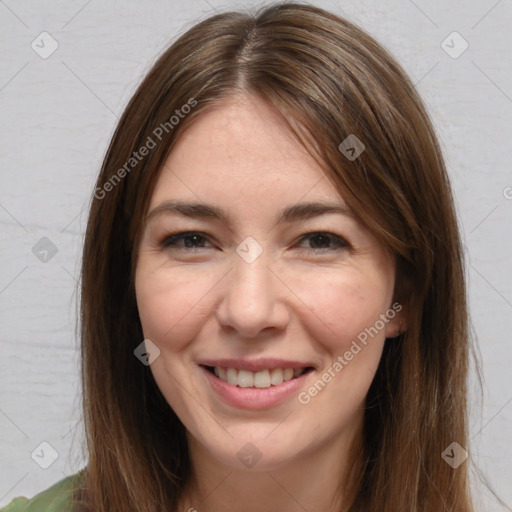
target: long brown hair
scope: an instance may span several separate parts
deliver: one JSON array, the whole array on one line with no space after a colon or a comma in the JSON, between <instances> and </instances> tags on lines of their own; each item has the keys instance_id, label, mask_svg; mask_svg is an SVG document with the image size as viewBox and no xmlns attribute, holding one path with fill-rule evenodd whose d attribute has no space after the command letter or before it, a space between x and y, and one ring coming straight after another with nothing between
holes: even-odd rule
<instances>
[{"instance_id":1,"label":"long brown hair","mask_svg":"<svg viewBox=\"0 0 512 512\"><path fill-rule=\"evenodd\" d=\"M407 311L407 330L397 339L386 342L379 367L368 394L362 445L357 453L361 469L345 482L353 499L349 511L412 512L468 512L472 509L465 462L454 470L440 455L453 441L467 449L466 384L468 361L468 323L461 244L447 173L432 125L415 88L394 58L368 34L342 18L316 7L286 2L267 7L254 14L231 12L214 15L190 29L160 56L128 104L108 148L92 200L83 253L81 315L83 402L88 458L80 493L85 510L105 512L156 512L175 509L191 471L185 429L157 387L149 369L134 356L134 349L144 340L135 300L134 277L140 229L158 174L177 137L203 112L234 94L259 94L281 113L296 136L319 162L346 202L397 260L396 297ZM364 143L364 150L356 159L348 158L342 143L351 135Z\"/></svg>"}]
</instances>

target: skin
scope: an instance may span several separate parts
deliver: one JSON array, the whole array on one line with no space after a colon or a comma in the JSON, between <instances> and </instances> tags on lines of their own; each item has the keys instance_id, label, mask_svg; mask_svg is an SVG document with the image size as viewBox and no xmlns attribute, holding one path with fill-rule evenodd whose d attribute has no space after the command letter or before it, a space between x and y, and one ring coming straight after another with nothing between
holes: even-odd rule
<instances>
[{"instance_id":1,"label":"skin","mask_svg":"<svg viewBox=\"0 0 512 512\"><path fill-rule=\"evenodd\" d=\"M191 218L174 212L155 215L146 223L138 251L136 295L144 336L157 345L161 352L150 367L158 387L186 427L194 473L184 495L181 510L196 509L200 512L334 510L334 493L347 467L349 446L361 433L365 397L375 374L385 341L397 335L402 315L397 313L308 404L300 404L296 394L274 407L256 411L240 409L224 403L212 389L197 363L202 358L241 357L253 359L271 357L310 362L316 369L306 377L303 390L309 389L366 328L373 325L392 306L396 263L352 214L331 213L280 224L275 223L282 208L303 202L319 201L346 204L320 167L293 136L280 116L258 96L236 96L199 117L182 135L166 161L151 198L148 212L168 200L204 202L224 209L232 222L229 226L214 218ZM254 237L264 252L253 262L248 264L235 250L247 236ZM251 468L244 467L236 454L248 441L257 446L262 458ZM167 248L160 243L172 234L186 231L200 232L204 238L188 239L195 247L186 247L183 238ZM329 238L303 237L316 232L331 233L343 240L339 246Z\"/></svg>"}]
</instances>

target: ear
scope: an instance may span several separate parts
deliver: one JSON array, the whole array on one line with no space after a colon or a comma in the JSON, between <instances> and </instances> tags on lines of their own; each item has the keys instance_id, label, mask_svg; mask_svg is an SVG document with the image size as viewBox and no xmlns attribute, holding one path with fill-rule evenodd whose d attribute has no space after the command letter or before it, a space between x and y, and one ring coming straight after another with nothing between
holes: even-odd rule
<instances>
[{"instance_id":1,"label":"ear","mask_svg":"<svg viewBox=\"0 0 512 512\"><path fill-rule=\"evenodd\" d=\"M399 302L395 301L385 314L388 319L385 329L385 338L395 338L406 332L407 328L407 320L406 316L405 309Z\"/></svg>"}]
</instances>

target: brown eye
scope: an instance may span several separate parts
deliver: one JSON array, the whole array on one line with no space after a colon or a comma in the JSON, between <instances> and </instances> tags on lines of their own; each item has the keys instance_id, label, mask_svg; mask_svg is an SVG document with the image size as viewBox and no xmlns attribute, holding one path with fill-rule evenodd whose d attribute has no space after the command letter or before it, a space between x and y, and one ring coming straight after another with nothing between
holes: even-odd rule
<instances>
[{"instance_id":1,"label":"brown eye","mask_svg":"<svg viewBox=\"0 0 512 512\"><path fill-rule=\"evenodd\" d=\"M309 247L300 247L306 249L312 249L313 251L320 252L335 251L351 247L344 239L334 234L323 232L316 232L314 233L309 233L301 237L300 241L301 243L305 241L309 244Z\"/></svg>"},{"instance_id":2,"label":"brown eye","mask_svg":"<svg viewBox=\"0 0 512 512\"><path fill-rule=\"evenodd\" d=\"M166 248L189 249L203 248L209 246L205 246L205 243L209 243L207 239L203 234L196 232L183 232L181 233L177 233L167 237L161 243L162 247Z\"/></svg>"}]
</instances>

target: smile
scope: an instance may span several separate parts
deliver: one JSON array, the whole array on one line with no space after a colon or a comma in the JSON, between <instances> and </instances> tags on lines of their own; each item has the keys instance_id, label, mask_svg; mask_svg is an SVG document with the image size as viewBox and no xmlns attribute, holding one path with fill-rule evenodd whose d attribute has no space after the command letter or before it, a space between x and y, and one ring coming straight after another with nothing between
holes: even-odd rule
<instances>
[{"instance_id":1,"label":"smile","mask_svg":"<svg viewBox=\"0 0 512 512\"><path fill-rule=\"evenodd\" d=\"M208 365L200 364L200 368L216 398L236 408L257 410L274 407L293 395L297 395L304 386L305 379L315 370L310 366L259 369L255 371L227 366Z\"/></svg>"},{"instance_id":2,"label":"smile","mask_svg":"<svg viewBox=\"0 0 512 512\"><path fill-rule=\"evenodd\" d=\"M278 386L284 382L299 377L310 368L280 368L266 369L255 372L249 370L245 370L233 368L215 367L208 366L206 368L221 380L231 385L246 388L252 387L257 388L268 388L272 386Z\"/></svg>"}]
</instances>

